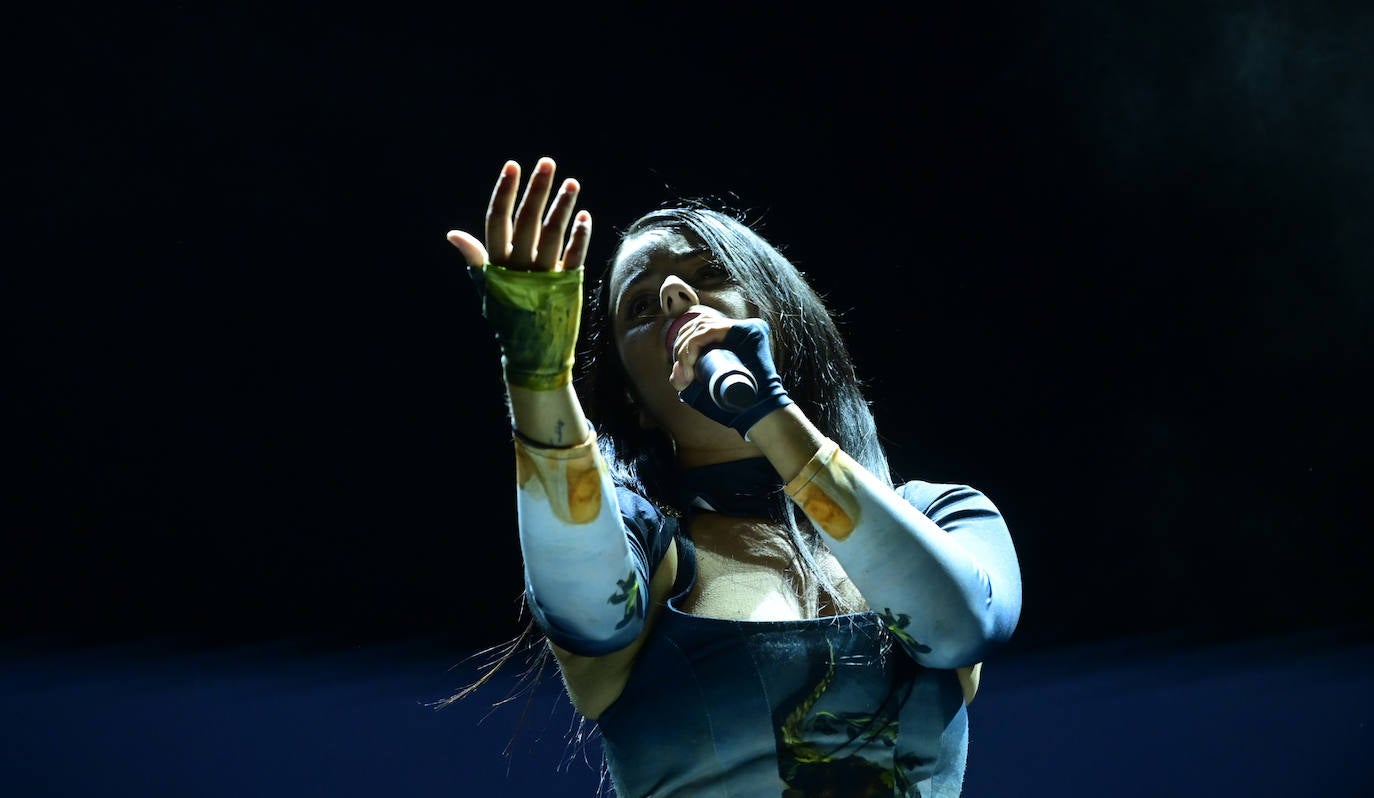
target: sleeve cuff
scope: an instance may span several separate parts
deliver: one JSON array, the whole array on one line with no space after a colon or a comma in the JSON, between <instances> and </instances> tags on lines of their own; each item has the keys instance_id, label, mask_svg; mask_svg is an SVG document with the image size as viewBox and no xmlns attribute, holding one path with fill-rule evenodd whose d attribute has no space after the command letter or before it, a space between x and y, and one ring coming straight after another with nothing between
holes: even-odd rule
<instances>
[{"instance_id":1,"label":"sleeve cuff","mask_svg":"<svg viewBox=\"0 0 1374 798\"><path fill-rule=\"evenodd\" d=\"M838 449L838 444L832 440L826 438L816 453L803 467L799 473L786 484L785 489L788 496L795 500L800 492L813 481L817 474L821 473L833 458Z\"/></svg>"}]
</instances>

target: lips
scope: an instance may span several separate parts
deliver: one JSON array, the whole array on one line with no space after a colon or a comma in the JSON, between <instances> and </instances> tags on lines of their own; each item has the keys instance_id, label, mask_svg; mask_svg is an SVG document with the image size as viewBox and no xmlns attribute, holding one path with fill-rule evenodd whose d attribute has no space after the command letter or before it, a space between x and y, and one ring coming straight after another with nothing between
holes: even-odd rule
<instances>
[{"instance_id":1,"label":"lips","mask_svg":"<svg viewBox=\"0 0 1374 798\"><path fill-rule=\"evenodd\" d=\"M678 334L682 327L689 321L699 316L701 313L693 312L688 312L679 316L670 323L667 328L665 334L665 346L671 359L673 355L674 345Z\"/></svg>"}]
</instances>

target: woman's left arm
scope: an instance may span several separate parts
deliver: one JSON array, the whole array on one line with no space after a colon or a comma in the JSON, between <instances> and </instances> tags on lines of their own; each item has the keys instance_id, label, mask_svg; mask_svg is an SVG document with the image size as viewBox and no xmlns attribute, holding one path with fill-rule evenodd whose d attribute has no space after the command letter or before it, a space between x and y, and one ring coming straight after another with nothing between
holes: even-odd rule
<instances>
[{"instance_id":1,"label":"woman's left arm","mask_svg":"<svg viewBox=\"0 0 1374 798\"><path fill-rule=\"evenodd\" d=\"M824 437L794 404L766 415L748 433L788 483L788 495L826 537L828 546L868 602L917 661L931 668L956 668L981 662L993 647L1009 639L1019 619L1022 594L1019 561L1007 526L998 508L980 492L964 485L942 485L923 512Z\"/></svg>"}]
</instances>

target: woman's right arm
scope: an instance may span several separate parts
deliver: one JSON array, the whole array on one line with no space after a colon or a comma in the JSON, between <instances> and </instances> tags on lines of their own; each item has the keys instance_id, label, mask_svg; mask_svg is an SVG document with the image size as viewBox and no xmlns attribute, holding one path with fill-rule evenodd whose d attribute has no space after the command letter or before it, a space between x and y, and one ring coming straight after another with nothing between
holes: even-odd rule
<instances>
[{"instance_id":1,"label":"woman's right arm","mask_svg":"<svg viewBox=\"0 0 1374 798\"><path fill-rule=\"evenodd\" d=\"M555 164L545 157L537 163L518 209L515 204L521 168L514 161L504 164L487 211L485 245L467 232L451 231L447 238L463 255L483 295L483 309L500 342L514 437L519 527L529 608L559 659L575 705L592 718L618 694L654 613L672 584L674 557L657 545L653 519L633 507L622 507L618 492L599 451L570 379L581 306L581 276L590 238L591 216L585 211L572 216L579 185L572 179L564 180L546 215L543 210L552 192Z\"/></svg>"}]
</instances>

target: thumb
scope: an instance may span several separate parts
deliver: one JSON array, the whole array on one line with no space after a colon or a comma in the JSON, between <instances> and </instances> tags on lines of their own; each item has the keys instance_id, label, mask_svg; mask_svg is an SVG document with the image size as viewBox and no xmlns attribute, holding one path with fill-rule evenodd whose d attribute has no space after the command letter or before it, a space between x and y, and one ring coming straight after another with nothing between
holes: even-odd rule
<instances>
[{"instance_id":1,"label":"thumb","mask_svg":"<svg viewBox=\"0 0 1374 798\"><path fill-rule=\"evenodd\" d=\"M446 238L462 255L469 268L480 268L488 262L488 254L484 245L470 234L459 230L450 230L447 234Z\"/></svg>"}]
</instances>

